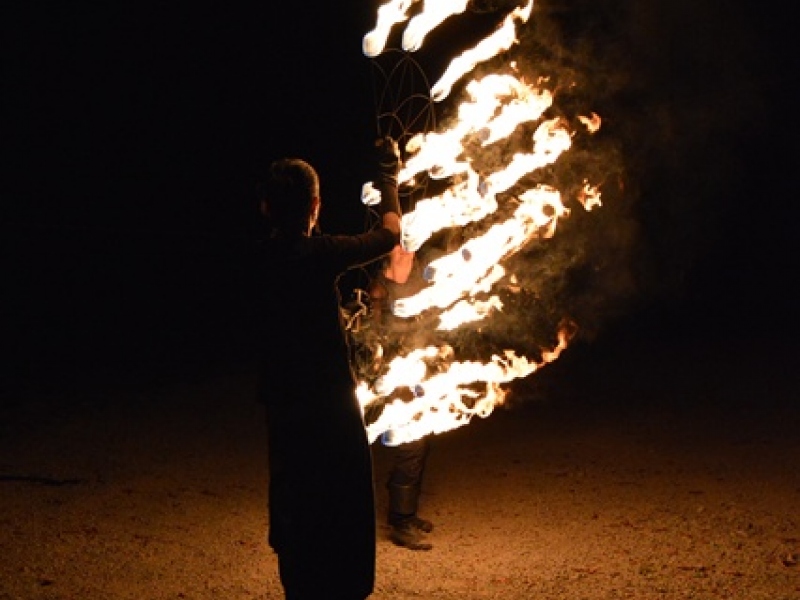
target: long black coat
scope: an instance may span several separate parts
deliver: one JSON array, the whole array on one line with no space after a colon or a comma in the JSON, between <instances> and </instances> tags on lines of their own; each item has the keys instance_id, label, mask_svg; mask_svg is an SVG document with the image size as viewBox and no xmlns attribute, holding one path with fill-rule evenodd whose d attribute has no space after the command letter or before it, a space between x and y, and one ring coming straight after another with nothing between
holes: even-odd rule
<instances>
[{"instance_id":1,"label":"long black coat","mask_svg":"<svg viewBox=\"0 0 800 600\"><path fill-rule=\"evenodd\" d=\"M330 597L365 597L373 591L375 564L375 510L371 456L362 415L355 396L356 382L350 366L348 348L341 321L338 276L348 269L369 262L389 253L399 239L386 228L359 235L303 237L267 240L261 253L264 294L262 306L265 318L261 395L266 407L269 449L269 542L278 554L283 585L303 589L308 585L322 586Z\"/></svg>"}]
</instances>

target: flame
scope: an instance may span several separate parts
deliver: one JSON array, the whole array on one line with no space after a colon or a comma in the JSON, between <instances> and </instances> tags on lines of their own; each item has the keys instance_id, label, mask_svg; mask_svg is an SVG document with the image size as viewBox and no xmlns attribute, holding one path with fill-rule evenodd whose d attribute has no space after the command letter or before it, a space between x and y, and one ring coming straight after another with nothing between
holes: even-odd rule
<instances>
[{"instance_id":1,"label":"flame","mask_svg":"<svg viewBox=\"0 0 800 600\"><path fill-rule=\"evenodd\" d=\"M390 396L386 389L405 389L413 394L413 402L398 396L387 402L379 418L367 426L368 437L371 443L383 434L386 445L397 445L417 439L431 433L437 434L465 425L476 415L484 418L490 415L494 408L503 403L506 393L500 385L529 375L548 363L554 361L567 346L570 333L566 327L559 332L559 343L553 350L544 353L541 362L534 362L517 354L512 350L506 350L502 356L495 355L486 363L474 361L452 362L445 371L436 371L435 359L445 357L453 352L447 345L441 348L429 347L415 351L392 362L389 370L376 387L381 393L372 395L364 385L359 388L359 398L364 406L381 396ZM421 373L427 373L434 369L431 375L421 377Z\"/></svg>"},{"instance_id":2,"label":"flame","mask_svg":"<svg viewBox=\"0 0 800 600\"><path fill-rule=\"evenodd\" d=\"M594 133L599 130L601 123L600 117L596 113L592 113L590 117L583 116L579 116L580 122L584 124L591 133Z\"/></svg>"},{"instance_id":3,"label":"flame","mask_svg":"<svg viewBox=\"0 0 800 600\"><path fill-rule=\"evenodd\" d=\"M527 176L556 162L571 146L574 133L565 117L543 118L555 101L545 78L532 83L519 76L513 62L505 73L492 73L466 82L464 96L446 129L413 135L405 145L406 160L399 174L399 183L412 185L419 175L452 182L441 194L418 200L413 210L402 217L402 244L407 251L416 251L439 230L479 223L487 225L459 247L427 264L424 271L425 287L415 295L397 300L391 308L396 316L406 318L435 314L435 331L452 331L467 323L477 323L504 309L499 296L492 293L499 284L519 292L518 279L501 264L534 240L553 237L560 219L570 216L559 190L541 183L524 186ZM367 427L370 442L383 435L384 444L395 445L465 425L476 415L485 417L505 401L505 384L528 375L558 358L577 329L568 321L558 330L556 347L542 350L540 361L533 361L508 349L484 362L456 360L456 352L449 344L428 345L394 357L371 385L361 381L356 392L363 409L381 404L383 410ZM421 48L428 34L445 20L466 11L468 0L425 0L422 9L409 21L410 8L419 0L391 0L379 8L375 27L363 37L363 52L369 58L381 54L395 25L408 21L402 36L402 48L411 53ZM494 32L452 60L430 92L435 102L447 99L455 85L478 66L517 44L517 27L529 20L534 2L530 0L508 13ZM599 187L585 180L576 200L588 211L601 205ZM594 113L577 119L590 134L600 129L601 118ZM377 201L367 194L365 204Z\"/></svg>"},{"instance_id":4,"label":"flame","mask_svg":"<svg viewBox=\"0 0 800 600\"><path fill-rule=\"evenodd\" d=\"M602 205L600 199L601 195L598 187L590 185L587 181L584 181L584 185L577 198L587 212L590 211L595 207Z\"/></svg>"},{"instance_id":5,"label":"flame","mask_svg":"<svg viewBox=\"0 0 800 600\"><path fill-rule=\"evenodd\" d=\"M416 135L407 143L406 150L411 154L399 174L399 183L409 183L417 173L428 171L440 178L469 170L469 162L457 160L464 152L463 140L471 134L478 134L484 147L508 136L522 124L537 121L552 104L552 95L550 91L528 85L511 74L491 74L480 80L473 80L465 87L470 100L460 104L457 112L458 118L449 130Z\"/></svg>"},{"instance_id":6,"label":"flame","mask_svg":"<svg viewBox=\"0 0 800 600\"><path fill-rule=\"evenodd\" d=\"M505 269L498 263L536 236L551 237L555 230L555 220L569 212L563 205L558 191L545 185L527 191L519 197L520 204L510 218L492 226L483 234L467 241L456 251L432 261L425 269L424 278L431 284L415 295L395 301L392 312L401 317L414 316L431 307L445 308L465 296L473 296L481 292L486 292L505 275Z\"/></svg>"},{"instance_id":7,"label":"flame","mask_svg":"<svg viewBox=\"0 0 800 600\"><path fill-rule=\"evenodd\" d=\"M377 22L375 28L364 37L363 42L363 53L368 57L375 57L381 54L385 48L388 37L394 25L403 22L408 18L407 14L409 9L417 0L393 0L381 6L378 10Z\"/></svg>"},{"instance_id":8,"label":"flame","mask_svg":"<svg viewBox=\"0 0 800 600\"><path fill-rule=\"evenodd\" d=\"M439 317L439 323L436 330L445 331L451 331L464 324L479 321L488 316L492 309L501 310L503 305L498 296L491 296L487 301L471 300L460 300L448 310L442 313Z\"/></svg>"},{"instance_id":9,"label":"flame","mask_svg":"<svg viewBox=\"0 0 800 600\"><path fill-rule=\"evenodd\" d=\"M425 38L428 34L450 16L463 13L467 9L468 0L454 0L447 2L427 0L422 12L411 19L403 34L402 46L404 50L413 52L420 49Z\"/></svg>"},{"instance_id":10,"label":"flame","mask_svg":"<svg viewBox=\"0 0 800 600\"><path fill-rule=\"evenodd\" d=\"M526 6L515 10L507 16L503 23L496 31L472 48L466 51L452 61L438 82L432 87L431 94L434 101L442 101L448 96L454 84L479 64L487 61L504 51L509 50L513 44L517 41L515 21L519 20L524 23L528 20L534 1L530 0Z\"/></svg>"}]
</instances>

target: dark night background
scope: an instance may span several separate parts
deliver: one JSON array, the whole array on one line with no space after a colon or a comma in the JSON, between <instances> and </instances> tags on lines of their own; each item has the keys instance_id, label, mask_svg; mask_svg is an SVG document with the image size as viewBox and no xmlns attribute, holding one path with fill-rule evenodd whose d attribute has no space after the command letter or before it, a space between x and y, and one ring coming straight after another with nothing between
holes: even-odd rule
<instances>
[{"instance_id":1,"label":"dark night background","mask_svg":"<svg viewBox=\"0 0 800 600\"><path fill-rule=\"evenodd\" d=\"M186 5L14 3L3 8L2 195L4 388L80 386L83 375L139 382L247 360L251 349L246 267L237 242L252 233L257 221L254 196L259 174L270 159L295 153L317 165L323 179L324 230L358 231L362 225L358 194L363 178L358 166L375 128L370 62L361 54L361 37L372 25L376 2L358 3L260 3L237 8L209 1ZM673 336L692 343L698 327L745 352L767 349L773 340L791 342L796 328L792 284L796 274L797 171L795 38L785 8L689 1L647 3L550 0L536 4L531 22L556 44L547 59L583 74L594 109L604 118L604 140L618 150L625 216L637 224L637 242L619 255L636 282L634 293L595 325L597 339L635 330L644 340ZM440 36L469 39L492 15L467 15L460 29L444 29Z\"/></svg>"}]
</instances>

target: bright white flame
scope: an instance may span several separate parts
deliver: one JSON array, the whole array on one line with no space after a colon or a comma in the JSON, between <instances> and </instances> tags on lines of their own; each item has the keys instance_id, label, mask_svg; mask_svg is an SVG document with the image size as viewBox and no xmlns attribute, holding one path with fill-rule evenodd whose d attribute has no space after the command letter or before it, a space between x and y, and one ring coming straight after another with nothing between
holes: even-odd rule
<instances>
[{"instance_id":1,"label":"bright white flame","mask_svg":"<svg viewBox=\"0 0 800 600\"><path fill-rule=\"evenodd\" d=\"M413 390L414 400L410 402L399 397L389 400L379 418L366 427L370 443L386 432L391 432L386 439L386 444L397 445L417 439L431 433L440 433L467 424L474 416L487 417L506 397L501 385L518 378L526 377L544 365L557 359L567 345L568 334L563 330L559 335L559 343L552 351L544 352L541 362L533 362L508 350L501 356L496 354L486 363L474 361L452 362L447 371L433 371L428 377L418 378L420 371L430 370L423 358L432 358L448 351L448 346L441 350L432 347L403 358L403 369L395 368L394 362L390 372L397 389Z\"/></svg>"},{"instance_id":2,"label":"bright white flame","mask_svg":"<svg viewBox=\"0 0 800 600\"><path fill-rule=\"evenodd\" d=\"M551 187L541 186L527 191L519 197L520 203L510 218L503 222L492 225L484 234L469 239L456 251L432 261L425 270L425 278L431 284L415 295L397 300L393 307L393 312L402 317L414 316L431 307L445 308L464 297L486 292L506 274L499 262L535 237L550 237L554 232L556 219L569 214L561 202L560 193Z\"/></svg>"},{"instance_id":3,"label":"bright white flame","mask_svg":"<svg viewBox=\"0 0 800 600\"><path fill-rule=\"evenodd\" d=\"M470 72L479 64L485 62L501 53L510 49L513 44L517 41L515 21L526 22L530 16L534 0L530 0L526 6L518 8L508 15L501 26L492 34L452 61L437 83L432 88L431 93L433 100L439 102L445 99L449 94L453 85L465 75Z\"/></svg>"},{"instance_id":4,"label":"bright white flame","mask_svg":"<svg viewBox=\"0 0 800 600\"><path fill-rule=\"evenodd\" d=\"M571 146L574 132L565 118L543 118L555 100L544 79L532 84L512 73L492 73L465 83L463 99L446 129L413 135L404 148L406 159L398 176L401 184L412 184L419 175L451 182L441 194L416 201L414 210L402 216L404 248L415 252L439 230L492 221L460 246L425 265L425 287L415 295L394 301L392 312L403 319L430 313L437 317L435 330L452 331L467 323L476 323L504 308L499 296L491 293L498 284L519 292L518 279L501 264L533 240L553 237L560 219L570 216L558 190L542 183L523 185L526 177L556 162ZM504 384L530 374L559 357L575 330L570 323L560 329L556 347L544 350L538 363L509 350L486 361L457 361L455 349L445 344L418 348L393 358L371 387L362 381L356 392L363 408L379 402L384 406L378 418L367 426L370 442L383 435L384 444L398 444L465 425L476 415L486 417L505 400ZM517 26L529 20L534 0L510 12L495 31L453 60L430 91L433 99L440 102L449 96L456 83L473 72L478 65L510 49L517 41ZM465 11L468 0L425 0L422 8L408 23L402 36L402 48L408 52L419 50L430 32L447 19ZM364 54L373 58L383 51L394 26L409 20L410 7L419 0L390 0L378 9L377 24L363 39ZM586 211L601 205L599 188L585 181L577 199ZM598 131L601 119L595 113L578 119L590 134ZM362 202L375 203L375 195L365 186ZM484 152L491 153L492 160L481 160Z\"/></svg>"},{"instance_id":5,"label":"bright white flame","mask_svg":"<svg viewBox=\"0 0 800 600\"><path fill-rule=\"evenodd\" d=\"M465 139L471 134L478 134L484 147L512 134L521 124L537 121L551 105L553 100L551 92L528 85L511 75L492 74L481 79L472 81L465 87L470 100L459 104L456 122L447 131L418 134L407 143L406 150L410 154L399 174L399 182L404 183L410 182L414 175L427 170L434 177L441 178L468 170L468 162L457 158L463 154Z\"/></svg>"},{"instance_id":6,"label":"bright white flame","mask_svg":"<svg viewBox=\"0 0 800 600\"><path fill-rule=\"evenodd\" d=\"M380 55L383 51L392 28L397 24L406 21L408 17L407 15L409 8L418 0L391 0L378 9L378 16L376 25L374 29L364 36L362 45L363 52L366 56L371 58Z\"/></svg>"},{"instance_id":7,"label":"bright white flame","mask_svg":"<svg viewBox=\"0 0 800 600\"><path fill-rule=\"evenodd\" d=\"M413 211L403 215L403 245L409 250L416 250L438 230L480 220L497 209L496 195L507 191L523 177L539 168L553 163L571 144L571 137L562 120L557 118L542 123L533 135L534 144L531 153L515 153L510 163L504 168L488 175L483 181L468 165L467 170L467 182L453 187L437 198L421 200ZM407 174L401 173L401 179ZM417 216L417 210L423 211Z\"/></svg>"},{"instance_id":8,"label":"bright white flame","mask_svg":"<svg viewBox=\"0 0 800 600\"><path fill-rule=\"evenodd\" d=\"M467 6L469 0L425 0L423 12L411 19L404 32L402 40L402 49L412 52L419 50L426 36L446 19L451 16L463 13Z\"/></svg>"},{"instance_id":9,"label":"bright white flame","mask_svg":"<svg viewBox=\"0 0 800 600\"><path fill-rule=\"evenodd\" d=\"M502 303L498 296L491 296L488 301L470 300L462 300L458 302L448 310L442 313L439 317L439 324L436 330L451 331L464 324L479 321L489 315L492 309L498 310L502 310Z\"/></svg>"}]
</instances>

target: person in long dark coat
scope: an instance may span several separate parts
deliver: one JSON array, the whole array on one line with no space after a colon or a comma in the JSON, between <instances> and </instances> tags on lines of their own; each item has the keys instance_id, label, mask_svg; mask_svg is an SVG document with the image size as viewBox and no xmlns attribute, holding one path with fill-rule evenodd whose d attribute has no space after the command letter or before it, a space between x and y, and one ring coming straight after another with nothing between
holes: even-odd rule
<instances>
[{"instance_id":1,"label":"person in long dark coat","mask_svg":"<svg viewBox=\"0 0 800 600\"><path fill-rule=\"evenodd\" d=\"M265 185L262 209L272 228L259 253L266 285L262 312L270 326L264 337L260 393L266 409L269 462L269 543L278 555L280 577L287 600L362 600L372 594L375 576L376 535L373 475L370 450L361 409L356 398L356 380L348 360L349 352L343 328L337 280L344 271L387 255L400 241L400 212L396 189L399 158L396 144L388 138L379 142L381 150L376 186L381 193L382 222L377 229L357 235L313 235L321 206L318 175L310 164L298 159L283 159L271 164Z\"/></svg>"}]
</instances>

